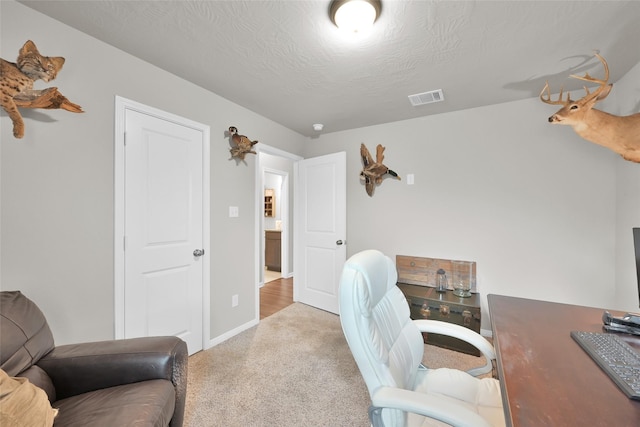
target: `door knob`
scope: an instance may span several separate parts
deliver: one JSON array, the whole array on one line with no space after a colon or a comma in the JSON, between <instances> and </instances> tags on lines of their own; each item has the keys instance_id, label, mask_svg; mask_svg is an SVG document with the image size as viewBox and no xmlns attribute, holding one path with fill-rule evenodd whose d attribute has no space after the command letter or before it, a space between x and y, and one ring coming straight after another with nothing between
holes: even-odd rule
<instances>
[{"instance_id":1,"label":"door knob","mask_svg":"<svg viewBox=\"0 0 640 427\"><path fill-rule=\"evenodd\" d=\"M336 243L336 245L343 245L344 242L341 240L337 240Z\"/></svg>"},{"instance_id":2,"label":"door knob","mask_svg":"<svg viewBox=\"0 0 640 427\"><path fill-rule=\"evenodd\" d=\"M195 257L200 257L204 255L205 251L204 249L197 249L193 251L194 258Z\"/></svg>"}]
</instances>

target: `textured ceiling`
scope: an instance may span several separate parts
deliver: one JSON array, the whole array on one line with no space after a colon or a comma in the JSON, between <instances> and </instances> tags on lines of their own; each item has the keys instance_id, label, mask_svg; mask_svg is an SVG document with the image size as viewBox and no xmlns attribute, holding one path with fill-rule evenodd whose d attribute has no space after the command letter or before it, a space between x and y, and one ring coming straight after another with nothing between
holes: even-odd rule
<instances>
[{"instance_id":1,"label":"textured ceiling","mask_svg":"<svg viewBox=\"0 0 640 427\"><path fill-rule=\"evenodd\" d=\"M581 88L581 83L568 77L569 73L602 75L602 68L592 52L597 49L608 61L611 71L610 81L614 82L640 61L640 1L383 1L382 14L367 38L346 39L331 22L328 16L329 1L268 0L260 1L110 1L29 1L21 0L23 4L196 84L304 135L315 136L312 123L323 123L325 133L505 102L537 96L547 79L556 93L562 84L568 89ZM436 89L443 89L445 102L413 107L406 96Z\"/></svg>"}]
</instances>

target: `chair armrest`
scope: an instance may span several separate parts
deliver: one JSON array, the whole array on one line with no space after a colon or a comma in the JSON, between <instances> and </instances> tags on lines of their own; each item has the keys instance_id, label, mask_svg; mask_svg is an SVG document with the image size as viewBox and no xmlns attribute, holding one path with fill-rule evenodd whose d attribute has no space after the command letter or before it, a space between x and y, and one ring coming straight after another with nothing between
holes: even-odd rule
<instances>
[{"instance_id":1,"label":"chair armrest","mask_svg":"<svg viewBox=\"0 0 640 427\"><path fill-rule=\"evenodd\" d=\"M154 379L165 379L173 382L178 395L181 390L186 392L188 354L185 342L176 337L148 337L57 346L36 364L49 374L55 387L58 399L108 387Z\"/></svg>"},{"instance_id":2,"label":"chair armrest","mask_svg":"<svg viewBox=\"0 0 640 427\"><path fill-rule=\"evenodd\" d=\"M434 320L419 319L413 321L417 328L422 332L442 334L460 339L474 346L482 353L486 360L486 365L471 369L466 372L475 376L488 373L493 370L493 362L496 358L495 350L492 344L482 336L476 332L467 328L456 324Z\"/></svg>"},{"instance_id":3,"label":"chair armrest","mask_svg":"<svg viewBox=\"0 0 640 427\"><path fill-rule=\"evenodd\" d=\"M457 405L451 401L432 395L428 396L424 394L408 390L388 387L381 387L374 392L372 396L372 406L383 408L395 409L418 414L436 419L453 426L458 426L491 427L487 421L478 414L461 405Z\"/></svg>"}]
</instances>

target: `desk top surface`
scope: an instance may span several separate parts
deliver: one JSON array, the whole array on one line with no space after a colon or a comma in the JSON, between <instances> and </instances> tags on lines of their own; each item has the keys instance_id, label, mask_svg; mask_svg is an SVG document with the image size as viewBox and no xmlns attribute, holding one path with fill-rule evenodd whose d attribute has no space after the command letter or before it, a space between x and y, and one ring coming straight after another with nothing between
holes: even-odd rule
<instances>
[{"instance_id":1,"label":"desk top surface","mask_svg":"<svg viewBox=\"0 0 640 427\"><path fill-rule=\"evenodd\" d=\"M569 335L572 330L602 332L602 309L495 295L489 295L488 300L495 348L497 353L498 369L508 426L640 426L640 401L630 400ZM640 352L640 338L627 335L619 335ZM620 316L622 312L610 310L613 315Z\"/></svg>"}]
</instances>

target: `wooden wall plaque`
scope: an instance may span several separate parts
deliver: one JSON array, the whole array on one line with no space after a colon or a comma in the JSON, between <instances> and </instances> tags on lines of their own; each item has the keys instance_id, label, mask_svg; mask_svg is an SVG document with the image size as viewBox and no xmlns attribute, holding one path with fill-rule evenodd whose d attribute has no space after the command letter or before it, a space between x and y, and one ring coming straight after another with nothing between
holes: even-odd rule
<instances>
[{"instance_id":1,"label":"wooden wall plaque","mask_svg":"<svg viewBox=\"0 0 640 427\"><path fill-rule=\"evenodd\" d=\"M398 282L422 286L436 287L436 277L438 269L442 268L446 272L448 281L448 288L453 290L452 283L453 272L452 269L452 261L458 260L441 259L433 258L396 255L396 266L398 274ZM471 263L471 283L471 290L473 293L477 292L476 287L476 261L466 261Z\"/></svg>"}]
</instances>

